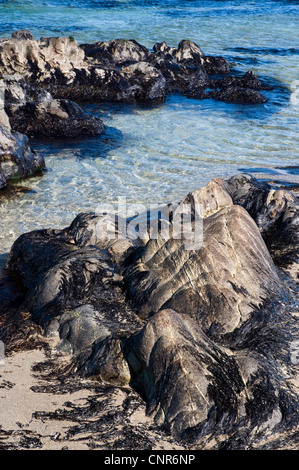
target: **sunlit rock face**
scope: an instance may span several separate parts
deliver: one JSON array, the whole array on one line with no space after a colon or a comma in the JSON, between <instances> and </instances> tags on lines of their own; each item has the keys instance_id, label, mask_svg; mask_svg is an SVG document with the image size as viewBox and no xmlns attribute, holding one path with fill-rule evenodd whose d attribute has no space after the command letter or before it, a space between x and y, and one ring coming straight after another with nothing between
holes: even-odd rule
<instances>
[{"instance_id":1,"label":"sunlit rock face","mask_svg":"<svg viewBox=\"0 0 299 470\"><path fill-rule=\"evenodd\" d=\"M21 306L43 330L46 336L57 338L57 351L70 357L68 368L72 374L93 378L119 386L132 386L147 403L147 413L157 425L168 424L173 435L190 445L218 448L246 448L251 445L258 446L272 435L281 440L282 435L292 443L299 418L296 382L296 360L294 348L298 341L298 324L295 313L296 299L290 278L277 269L262 237L263 233L245 208L263 208L263 191L269 188L239 175L229 180L215 179L206 186L190 193L171 212L168 237L162 237L162 233L155 239L137 239L130 230L126 239L119 239L120 227L131 224L112 215L103 216L92 213L79 214L70 226L62 230L43 230L24 234L14 243L7 265L7 273L22 284L25 295ZM174 223L178 211L189 214L192 223L196 222L196 210L200 203L203 218L201 246L191 249L189 235L180 239Z\"/></svg>"}]
</instances>

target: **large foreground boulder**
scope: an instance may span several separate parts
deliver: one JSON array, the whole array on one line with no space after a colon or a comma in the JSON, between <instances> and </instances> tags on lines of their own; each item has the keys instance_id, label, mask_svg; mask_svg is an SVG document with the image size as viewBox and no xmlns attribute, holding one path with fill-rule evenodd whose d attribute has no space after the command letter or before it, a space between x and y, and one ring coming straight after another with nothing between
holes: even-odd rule
<instances>
[{"instance_id":1,"label":"large foreground boulder","mask_svg":"<svg viewBox=\"0 0 299 470\"><path fill-rule=\"evenodd\" d=\"M12 39L1 39L0 44L0 75L21 74L27 82L43 88L52 94L55 99L66 99L77 101L149 102L150 103L163 102L168 93L182 93L188 97L203 99L211 98L242 103L263 103L268 100L258 90L264 89L254 75L245 77L231 77L231 82L219 79L219 77L228 77L231 71L231 66L225 58L205 55L199 46L190 40L182 40L177 47L168 46L165 42L156 43L152 51L134 40L119 39L79 45L73 37L63 38L42 38L36 41L28 31L14 32Z\"/></svg>"},{"instance_id":2,"label":"large foreground boulder","mask_svg":"<svg viewBox=\"0 0 299 470\"><path fill-rule=\"evenodd\" d=\"M41 230L22 235L13 245L6 267L7 274L22 286L24 296L19 306L21 312L29 312L30 319L41 327L45 335L56 338L56 352L67 356L65 373L91 377L115 385L130 386L137 390L147 403L147 412L158 425L166 423L174 436L197 448L260 448L272 438L273 448L283 447L283 442L293 445L299 420L298 393L298 358L296 354L299 332L295 309L298 304L290 279L276 269L257 224L245 208L252 209L263 201L259 188L239 176L227 181L218 179L187 195L178 206L169 211L168 236L162 229L162 221L156 237L148 240L136 238L129 221L112 215L79 214L70 226L62 230ZM192 246L190 236L195 233L199 205L203 211L201 246ZM186 215L191 217L188 231L179 237ZM126 238L121 237L126 227Z\"/></svg>"},{"instance_id":3,"label":"large foreground boulder","mask_svg":"<svg viewBox=\"0 0 299 470\"><path fill-rule=\"evenodd\" d=\"M212 341L189 315L183 314L167 309L157 313L149 320L144 328L127 342L128 354L127 358L131 367L133 376L132 384L147 401L147 410L157 423L171 423L174 434L195 442L207 442L207 435L214 438L235 432L239 438L243 433L247 435L247 446L255 433L269 435L275 428L285 430L288 426L288 420L292 419L294 424L298 422L299 412L295 393L290 392L287 385L277 373L279 369L279 361L270 351L266 363L262 351L269 343L269 334L271 330L268 325L268 336L259 337L260 345L256 348L243 348L236 351L221 347ZM281 335L277 349L278 354L280 346L283 350L288 346L285 336ZM285 413L287 407L292 410L293 415L287 417ZM235 435L233 447L238 448L238 439ZM274 332L276 320L273 318L270 324Z\"/></svg>"}]
</instances>

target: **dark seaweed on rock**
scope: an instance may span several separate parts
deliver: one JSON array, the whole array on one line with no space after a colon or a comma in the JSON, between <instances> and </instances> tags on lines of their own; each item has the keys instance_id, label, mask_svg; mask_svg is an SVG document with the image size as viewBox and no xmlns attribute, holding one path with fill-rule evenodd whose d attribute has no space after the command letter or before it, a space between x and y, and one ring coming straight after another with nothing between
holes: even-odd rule
<instances>
[{"instance_id":1,"label":"dark seaweed on rock","mask_svg":"<svg viewBox=\"0 0 299 470\"><path fill-rule=\"evenodd\" d=\"M185 445L195 448L271 448L271 439L275 448L294 448L299 417L298 400L298 371L296 349L298 342L297 298L295 284L288 274L278 270L268 250L268 245L275 261L285 252L289 263L295 264L298 251L297 239L286 236L290 226L297 228L298 201L289 191L273 190L267 185L245 175L238 175L227 180L218 179L187 195L172 212L173 222L179 210L188 210L193 221L197 203L202 203L203 227L203 243L200 249L185 249L184 240L176 239L174 226L167 239L143 241L134 238L118 239L117 234L122 224L112 216L101 216L91 213L78 215L71 225L63 230L41 230L22 235L13 245L7 264L7 273L23 285L24 298L20 300L20 311L28 311L27 323L38 324L41 331L49 338L56 337L56 353L71 358L57 373L61 380L51 390L67 390L68 386L81 387L81 379L93 378L118 390L136 390L146 403L146 413L153 418L153 430L166 425L173 436ZM100 441L110 448L149 448L154 445L148 433L151 429L133 430L122 411L111 408L103 414L106 402L101 391L101 397L91 399L86 410L72 407L51 414L43 413L45 419L78 418L78 424L69 430L69 438L90 433L99 439L90 445L102 449ZM96 412L91 423L86 416L92 408ZM123 420L122 436L116 426ZM48 391L44 386L35 391ZM17 331L22 324L20 315Z\"/></svg>"}]
</instances>

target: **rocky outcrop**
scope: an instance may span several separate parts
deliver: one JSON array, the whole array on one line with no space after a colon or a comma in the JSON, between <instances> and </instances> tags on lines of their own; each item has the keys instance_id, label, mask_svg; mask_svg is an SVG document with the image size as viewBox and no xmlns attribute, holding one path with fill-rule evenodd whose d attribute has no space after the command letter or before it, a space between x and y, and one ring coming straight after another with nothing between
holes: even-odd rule
<instances>
[{"instance_id":1,"label":"rocky outcrop","mask_svg":"<svg viewBox=\"0 0 299 470\"><path fill-rule=\"evenodd\" d=\"M49 80L55 80L60 74L71 81L74 74L74 67L80 68L84 66L84 53L73 38L43 38L36 40L32 37L24 39L23 34L19 36L16 31L13 38L0 40L0 68L2 76L7 75L20 74L28 81L41 84Z\"/></svg>"},{"instance_id":2,"label":"rocky outcrop","mask_svg":"<svg viewBox=\"0 0 299 470\"><path fill-rule=\"evenodd\" d=\"M228 348L220 347L207 336L192 318L168 309L157 312L142 330L127 342L128 360L132 368L133 380L132 384L147 400L147 412L154 417L156 423L172 422L174 433L193 443L207 445L209 439L227 441L226 434L234 434L230 444L231 448L238 448L242 437L247 447L257 434L264 435L275 433L274 429L283 429L286 425L285 406L293 410L293 426L298 420L298 407L296 403L296 395L291 393L284 382L279 380L276 371L279 367L279 361L269 354L266 363L262 352L269 340L270 329L265 337L259 336L258 347L241 348L234 352ZM280 347L287 347L282 334L279 340ZM273 318L271 327L275 330Z\"/></svg>"},{"instance_id":3,"label":"rocky outcrop","mask_svg":"<svg viewBox=\"0 0 299 470\"><path fill-rule=\"evenodd\" d=\"M19 74L11 76L5 76L3 83L5 90L5 109L8 115L11 127L15 130L24 134L31 138L45 139L48 138L62 138L66 139L97 135L104 133L104 126L102 120L98 118L91 118L74 102L63 99L53 99L52 95L42 88L36 88L34 85L27 83Z\"/></svg>"},{"instance_id":4,"label":"rocky outcrop","mask_svg":"<svg viewBox=\"0 0 299 470\"><path fill-rule=\"evenodd\" d=\"M267 239L270 227L274 234L279 227L276 222L263 231L260 216L269 197L267 186L241 174L227 180L218 179L187 195L178 206L169 211L169 233L166 238L161 230L156 239L138 240L129 230L126 238L118 238L131 223L110 215L81 214L64 230L41 230L22 235L13 245L7 265L7 273L22 285L25 295L20 306L22 312L30 311L31 320L40 325L46 335L56 338L56 350L68 358L67 372L118 385L131 385L147 402L147 412L157 424L167 423L175 437L199 448L258 448L271 437L277 449L282 438L293 442L299 418L296 382L298 361L293 349L298 343L298 322L293 308L299 305L290 282L273 262L262 236ZM183 214L191 216L191 227L196 227L198 206L203 220L202 246L193 249L185 245L192 230L181 238L177 237ZM288 224L296 222L296 214L288 212Z\"/></svg>"},{"instance_id":5,"label":"rocky outcrop","mask_svg":"<svg viewBox=\"0 0 299 470\"><path fill-rule=\"evenodd\" d=\"M87 57L90 57L94 59L98 62L108 66L112 64L116 66L121 66L139 62L148 62L150 57L150 51L144 46L133 40L117 39L105 42L98 42L94 44L83 44L80 46L84 51Z\"/></svg>"},{"instance_id":6,"label":"rocky outcrop","mask_svg":"<svg viewBox=\"0 0 299 470\"><path fill-rule=\"evenodd\" d=\"M299 202L298 197L286 190L275 190L267 183L258 181L253 177L248 175L240 174L229 179L224 185L235 203L243 206L254 219L265 241L270 252L276 263L283 266L293 262L299 262Z\"/></svg>"},{"instance_id":7,"label":"rocky outcrop","mask_svg":"<svg viewBox=\"0 0 299 470\"><path fill-rule=\"evenodd\" d=\"M151 50L133 40L116 39L110 41L79 45L74 38L42 38L35 41L29 32L14 32L12 39L1 39L0 44L0 70L2 75L19 73L29 82L50 92L55 99L68 99L75 101L153 102L162 102L168 93L182 93L188 97L201 99L208 98L240 103L263 103L268 100L258 90L265 89L252 72L242 77L233 76L228 80L219 79L229 75L232 68L225 58L205 55L198 45L188 40L182 40L177 47L170 47L164 42L156 43Z\"/></svg>"},{"instance_id":8,"label":"rocky outcrop","mask_svg":"<svg viewBox=\"0 0 299 470\"><path fill-rule=\"evenodd\" d=\"M203 242L200 249L192 250L185 250L185 240L150 240L139 258L124 273L130 299L142 318L146 318L163 309L170 308L178 312L189 315L196 320L205 333L218 341L225 335L241 327L263 304L265 299L281 298L283 290L273 264L258 229L247 212L239 206L223 208L203 221Z\"/></svg>"},{"instance_id":9,"label":"rocky outcrop","mask_svg":"<svg viewBox=\"0 0 299 470\"><path fill-rule=\"evenodd\" d=\"M11 131L8 126L4 126L0 121L0 189L6 187L8 181L15 180L26 177L42 172L45 168L45 163L43 157L38 154L30 147L28 137L20 133Z\"/></svg>"}]
</instances>

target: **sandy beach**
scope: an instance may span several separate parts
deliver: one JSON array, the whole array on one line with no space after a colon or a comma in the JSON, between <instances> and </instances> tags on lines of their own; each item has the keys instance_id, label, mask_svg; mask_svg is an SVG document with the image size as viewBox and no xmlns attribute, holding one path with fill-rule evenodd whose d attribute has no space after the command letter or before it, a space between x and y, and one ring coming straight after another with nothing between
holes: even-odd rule
<instances>
[{"instance_id":1,"label":"sandy beach","mask_svg":"<svg viewBox=\"0 0 299 470\"><path fill-rule=\"evenodd\" d=\"M99 396L97 384L90 381L82 381L78 390L67 392L65 386L60 394L56 389L51 393L44 392L42 387L49 387L49 380L45 380L42 373L33 371L34 366L42 364L48 359L43 350L34 350L15 353L3 361L0 366L0 450L32 450L80 450L99 449L103 450L123 448L117 444L118 439L124 437L129 426L135 434L141 433L147 428L147 440L144 447L148 449L150 443L153 450L184 449L170 438L151 430L152 420L145 415L145 405L139 397L133 393L136 402L134 411L128 413L128 417L122 420L123 405L128 396L129 391L125 392L120 389L108 387L109 391L105 399ZM113 409L116 414L112 426L114 430L111 435L101 439L97 439L97 433L79 431L79 438L70 436L70 430L76 426L96 422L102 415L109 414ZM93 400L105 403L105 408L100 411L95 406L86 419L83 413L72 420L72 412L77 406L80 410L89 408ZM61 418L64 411L67 419ZM119 410L119 418L116 417Z\"/></svg>"}]
</instances>

